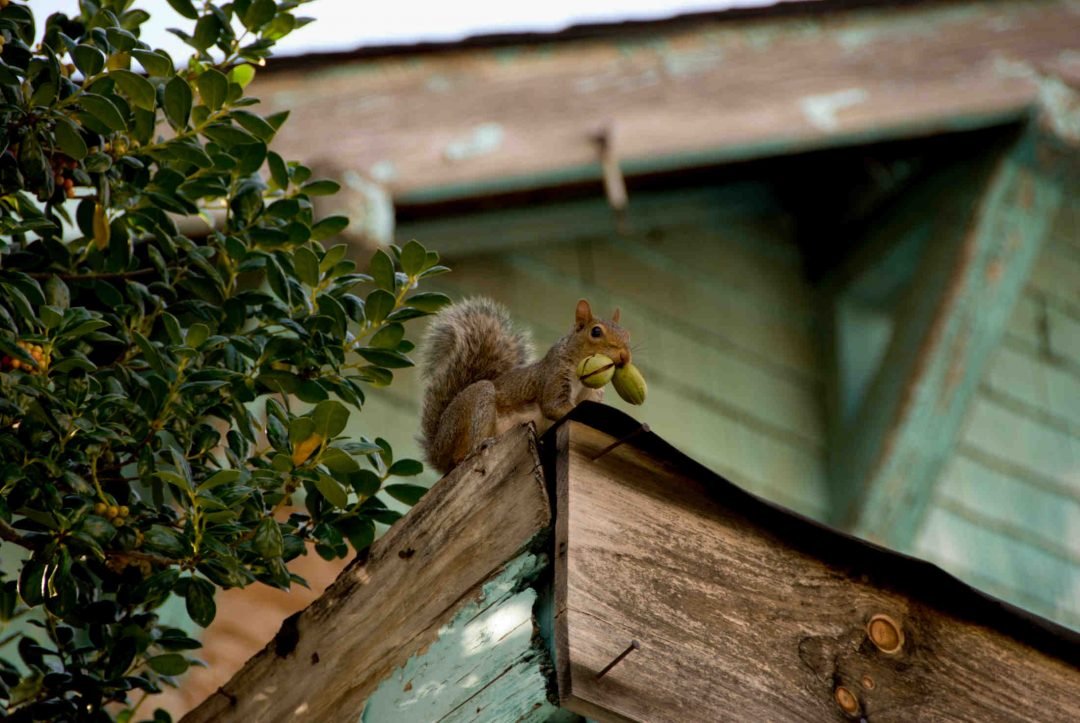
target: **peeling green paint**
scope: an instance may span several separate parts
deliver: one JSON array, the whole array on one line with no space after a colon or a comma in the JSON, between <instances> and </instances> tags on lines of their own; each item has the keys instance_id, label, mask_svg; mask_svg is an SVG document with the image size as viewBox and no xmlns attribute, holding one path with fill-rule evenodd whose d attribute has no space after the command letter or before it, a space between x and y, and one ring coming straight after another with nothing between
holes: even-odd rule
<instances>
[{"instance_id":1,"label":"peeling green paint","mask_svg":"<svg viewBox=\"0 0 1080 723\"><path fill-rule=\"evenodd\" d=\"M360 723L422 723L477 720L543 722L559 712L549 698L549 683L554 673L548 646L538 631L536 615L539 594L533 583L548 566L547 556L526 553L513 560L483 586L480 598L463 606L439 632L438 640L411 658L382 682L365 704Z\"/></svg>"}]
</instances>

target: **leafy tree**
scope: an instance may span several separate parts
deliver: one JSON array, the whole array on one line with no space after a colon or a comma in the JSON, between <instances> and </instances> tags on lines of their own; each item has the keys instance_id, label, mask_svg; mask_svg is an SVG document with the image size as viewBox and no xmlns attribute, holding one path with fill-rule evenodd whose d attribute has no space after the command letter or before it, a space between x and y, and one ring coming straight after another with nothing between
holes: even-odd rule
<instances>
[{"instance_id":1,"label":"leafy tree","mask_svg":"<svg viewBox=\"0 0 1080 723\"><path fill-rule=\"evenodd\" d=\"M237 0L223 4L168 0L194 27L177 33L194 51L185 68L138 39L149 14L125 0L81 0L76 16L51 15L39 29L29 5L0 0L0 485L0 540L24 550L20 563L0 576L0 637L17 637L20 662L0 660L0 706L12 720L130 720L138 703L187 670L199 645L188 630L164 625L155 611L171 596L181 596L193 623L206 627L215 618L215 590L258 582L282 588L303 581L286 567L311 544L326 559L368 548L378 524L396 520L382 494L412 505L424 488L392 481L420 473L420 462L395 458L387 441L342 438L350 412L363 406L365 387L391 384L394 370L411 366L405 323L435 311L447 297L415 291L419 280L448 270L418 242L374 254L368 274L358 274L343 245L322 246L349 223L344 217L315 218L310 198L338 188L267 148L288 114L258 115L244 89L276 41L308 20L294 16L300 0ZM305 512L283 512L302 492ZM203 233L184 231L197 216L205 220Z\"/></svg>"}]
</instances>

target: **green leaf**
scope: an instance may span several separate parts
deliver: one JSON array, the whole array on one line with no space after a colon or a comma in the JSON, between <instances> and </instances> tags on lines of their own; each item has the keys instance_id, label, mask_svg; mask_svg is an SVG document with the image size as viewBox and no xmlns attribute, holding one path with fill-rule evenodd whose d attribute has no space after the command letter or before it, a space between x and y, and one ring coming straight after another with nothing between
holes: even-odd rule
<instances>
[{"instance_id":1,"label":"green leaf","mask_svg":"<svg viewBox=\"0 0 1080 723\"><path fill-rule=\"evenodd\" d=\"M153 343L139 332L133 332L133 337L151 368L160 374L165 374L165 369L161 357Z\"/></svg>"},{"instance_id":2,"label":"green leaf","mask_svg":"<svg viewBox=\"0 0 1080 723\"><path fill-rule=\"evenodd\" d=\"M275 3L271 0L254 0L243 14L241 20L245 28L252 31L257 31L273 19L276 11Z\"/></svg>"},{"instance_id":3,"label":"green leaf","mask_svg":"<svg viewBox=\"0 0 1080 723\"><path fill-rule=\"evenodd\" d=\"M204 104L212 110L219 110L225 101L228 89L228 80L224 74L214 68L210 68L202 73L197 80L197 85L200 96Z\"/></svg>"},{"instance_id":4,"label":"green leaf","mask_svg":"<svg viewBox=\"0 0 1080 723\"><path fill-rule=\"evenodd\" d=\"M205 51L216 43L221 33L222 27L221 23L217 16L211 13L201 16L197 21L192 39L194 47L201 51Z\"/></svg>"},{"instance_id":5,"label":"green leaf","mask_svg":"<svg viewBox=\"0 0 1080 723\"><path fill-rule=\"evenodd\" d=\"M166 470L158 470L155 474L155 476L164 481L179 488L184 491L190 492L191 488L187 481L182 475Z\"/></svg>"},{"instance_id":6,"label":"green leaf","mask_svg":"<svg viewBox=\"0 0 1080 723\"><path fill-rule=\"evenodd\" d=\"M365 301L365 313L368 320L375 324L380 323L390 312L393 308L395 303L395 298L393 294L383 289L376 289L369 294Z\"/></svg>"},{"instance_id":7,"label":"green leaf","mask_svg":"<svg viewBox=\"0 0 1080 723\"><path fill-rule=\"evenodd\" d=\"M361 552L371 545L374 539L375 533L374 523L368 519L354 517L341 520L338 524L341 531L353 546L357 552Z\"/></svg>"},{"instance_id":8,"label":"green leaf","mask_svg":"<svg viewBox=\"0 0 1080 723\"><path fill-rule=\"evenodd\" d=\"M341 508L347 507L348 503L348 499L347 492L341 484L328 475L323 474L319 474L315 481L315 485L318 490L334 507Z\"/></svg>"},{"instance_id":9,"label":"green leaf","mask_svg":"<svg viewBox=\"0 0 1080 723\"><path fill-rule=\"evenodd\" d=\"M89 93L83 93L79 98L78 103L85 111L96 119L111 131L125 130L127 126L125 119L115 104L106 97Z\"/></svg>"},{"instance_id":10,"label":"green leaf","mask_svg":"<svg viewBox=\"0 0 1080 723\"><path fill-rule=\"evenodd\" d=\"M284 551L284 539L278 523L271 517L264 517L256 527L253 542L254 547L257 553L264 558L269 559L281 557Z\"/></svg>"},{"instance_id":11,"label":"green leaf","mask_svg":"<svg viewBox=\"0 0 1080 723\"><path fill-rule=\"evenodd\" d=\"M349 219L345 216L331 216L321 220L312 227L312 239L316 241L322 241L338 234L346 228L349 224Z\"/></svg>"},{"instance_id":12,"label":"green leaf","mask_svg":"<svg viewBox=\"0 0 1080 723\"><path fill-rule=\"evenodd\" d=\"M241 471L236 469L224 469L216 472L198 485L198 490L209 490L222 485L236 482L241 476Z\"/></svg>"},{"instance_id":13,"label":"green leaf","mask_svg":"<svg viewBox=\"0 0 1080 723\"><path fill-rule=\"evenodd\" d=\"M76 124L67 117L59 117L56 122L55 133L57 144L63 153L76 160L81 160L87 155L88 149Z\"/></svg>"},{"instance_id":14,"label":"green leaf","mask_svg":"<svg viewBox=\"0 0 1080 723\"><path fill-rule=\"evenodd\" d=\"M155 524L144 532L144 546L150 550L174 558L181 558L187 553L188 547L182 537L177 531L165 526Z\"/></svg>"},{"instance_id":15,"label":"green leaf","mask_svg":"<svg viewBox=\"0 0 1080 723\"><path fill-rule=\"evenodd\" d=\"M188 329L185 342L187 346L197 349L205 342L209 335L210 331L206 325L201 323L195 323Z\"/></svg>"},{"instance_id":16,"label":"green leaf","mask_svg":"<svg viewBox=\"0 0 1080 723\"><path fill-rule=\"evenodd\" d=\"M369 342L369 346L377 348L388 349L396 349L403 338L405 331L403 325L395 322L386 325L377 332Z\"/></svg>"},{"instance_id":17,"label":"green leaf","mask_svg":"<svg viewBox=\"0 0 1080 723\"><path fill-rule=\"evenodd\" d=\"M335 266L337 263L343 259L348 250L347 244L338 244L326 250L319 264L319 269L321 273L325 273Z\"/></svg>"},{"instance_id":18,"label":"green leaf","mask_svg":"<svg viewBox=\"0 0 1080 723\"><path fill-rule=\"evenodd\" d=\"M157 77L170 77L173 73L173 65L171 59L163 53L153 51L138 49L132 49L131 54L143 67L149 75Z\"/></svg>"},{"instance_id":19,"label":"green leaf","mask_svg":"<svg viewBox=\"0 0 1080 723\"><path fill-rule=\"evenodd\" d=\"M186 608L189 615L195 623L205 628L211 624L216 614L216 605L214 601L214 588L208 581L193 578L188 586L186 594Z\"/></svg>"},{"instance_id":20,"label":"green leaf","mask_svg":"<svg viewBox=\"0 0 1080 723\"><path fill-rule=\"evenodd\" d=\"M373 278L378 287L392 293L395 291L395 270L393 261L389 255L384 251L380 249L373 256L370 262L369 269L369 273Z\"/></svg>"},{"instance_id":21,"label":"green leaf","mask_svg":"<svg viewBox=\"0 0 1080 723\"><path fill-rule=\"evenodd\" d=\"M40 308L39 315L42 322L47 329L55 329L61 322L63 317L59 310L51 306L45 305Z\"/></svg>"},{"instance_id":22,"label":"green leaf","mask_svg":"<svg viewBox=\"0 0 1080 723\"><path fill-rule=\"evenodd\" d=\"M414 366L414 362L406 356L395 351L384 349L365 347L356 351L367 361L377 366L391 369L400 368L406 368Z\"/></svg>"},{"instance_id":23,"label":"green leaf","mask_svg":"<svg viewBox=\"0 0 1080 723\"><path fill-rule=\"evenodd\" d=\"M337 193L340 189L340 184L334 181L326 179L322 179L307 183L301 186L301 191L310 196L314 196L331 195Z\"/></svg>"},{"instance_id":24,"label":"green leaf","mask_svg":"<svg viewBox=\"0 0 1080 723\"><path fill-rule=\"evenodd\" d=\"M95 75L101 71L105 64L106 58L104 53L96 47L88 44L80 44L71 51L71 55L75 65L82 74L87 77Z\"/></svg>"},{"instance_id":25,"label":"green leaf","mask_svg":"<svg viewBox=\"0 0 1080 723\"><path fill-rule=\"evenodd\" d=\"M301 282L311 287L315 287L319 282L319 262L314 253L309 249L305 247L298 247L293 254L293 263L297 274Z\"/></svg>"},{"instance_id":26,"label":"green leaf","mask_svg":"<svg viewBox=\"0 0 1080 723\"><path fill-rule=\"evenodd\" d=\"M414 240L410 240L402 249L400 258L402 269L408 276L416 276L423 270L426 258L426 250L421 244Z\"/></svg>"},{"instance_id":27,"label":"green leaf","mask_svg":"<svg viewBox=\"0 0 1080 723\"><path fill-rule=\"evenodd\" d=\"M402 459L394 462L388 470L388 475L399 476L413 476L421 474L424 468L422 463L416 460L410 459Z\"/></svg>"},{"instance_id":28,"label":"green leaf","mask_svg":"<svg viewBox=\"0 0 1080 723\"><path fill-rule=\"evenodd\" d=\"M309 438L315 432L315 423L311 417L303 416L305 417L297 417L289 421L289 439L292 444L297 444Z\"/></svg>"},{"instance_id":29,"label":"green leaf","mask_svg":"<svg viewBox=\"0 0 1080 723\"><path fill-rule=\"evenodd\" d=\"M239 144L249 144L255 142L254 136L239 128L237 128L226 123L214 123L207 126L203 129L203 134L209 138L226 147Z\"/></svg>"},{"instance_id":30,"label":"green leaf","mask_svg":"<svg viewBox=\"0 0 1080 723\"><path fill-rule=\"evenodd\" d=\"M320 458L319 462L336 475L347 475L359 471L359 464L356 459L343 450L337 447L328 447L323 452Z\"/></svg>"},{"instance_id":31,"label":"green leaf","mask_svg":"<svg viewBox=\"0 0 1080 723\"><path fill-rule=\"evenodd\" d=\"M184 17L193 20L199 17L198 13L191 0L167 0L170 6L178 13Z\"/></svg>"},{"instance_id":32,"label":"green leaf","mask_svg":"<svg viewBox=\"0 0 1080 723\"><path fill-rule=\"evenodd\" d=\"M153 84L144 77L128 70L119 69L110 71L109 75L117 84L125 95L137 106L152 112L156 106L156 90Z\"/></svg>"},{"instance_id":33,"label":"green leaf","mask_svg":"<svg viewBox=\"0 0 1080 723\"><path fill-rule=\"evenodd\" d=\"M191 111L193 100L192 90L188 83L180 76L174 76L165 86L163 107L168 120L174 129L180 130L186 128Z\"/></svg>"},{"instance_id":34,"label":"green leaf","mask_svg":"<svg viewBox=\"0 0 1080 723\"><path fill-rule=\"evenodd\" d=\"M423 495L427 492L427 488L419 485L407 484L395 484L386 486L382 489L393 498L403 503L411 506L416 504Z\"/></svg>"},{"instance_id":35,"label":"green leaf","mask_svg":"<svg viewBox=\"0 0 1080 723\"><path fill-rule=\"evenodd\" d=\"M346 406L340 402L332 400L326 400L318 403L310 415L314 425L313 430L327 440L337 436L344 430L349 418L349 412Z\"/></svg>"},{"instance_id":36,"label":"green leaf","mask_svg":"<svg viewBox=\"0 0 1080 723\"><path fill-rule=\"evenodd\" d=\"M256 72L254 66L247 64L241 64L232 68L229 73L229 80L234 83L238 84L241 88L245 88L254 79Z\"/></svg>"},{"instance_id":37,"label":"green leaf","mask_svg":"<svg viewBox=\"0 0 1080 723\"><path fill-rule=\"evenodd\" d=\"M267 154L267 161L273 183L280 189L285 190L289 184L289 177L286 164L279 154L272 151Z\"/></svg>"},{"instance_id":38,"label":"green leaf","mask_svg":"<svg viewBox=\"0 0 1080 723\"><path fill-rule=\"evenodd\" d=\"M185 672L189 666L187 659L183 655L176 653L168 653L147 658L147 663L152 670L162 675L171 676L179 675Z\"/></svg>"},{"instance_id":39,"label":"green leaf","mask_svg":"<svg viewBox=\"0 0 1080 723\"><path fill-rule=\"evenodd\" d=\"M237 110L232 112L232 119L243 128L256 137L265 142L271 142L277 130L265 120L257 115L247 111Z\"/></svg>"},{"instance_id":40,"label":"green leaf","mask_svg":"<svg viewBox=\"0 0 1080 723\"><path fill-rule=\"evenodd\" d=\"M453 302L448 295L436 292L425 292L419 293L407 298L405 302L407 305L425 312L432 313Z\"/></svg>"},{"instance_id":41,"label":"green leaf","mask_svg":"<svg viewBox=\"0 0 1080 723\"><path fill-rule=\"evenodd\" d=\"M263 32L265 38L276 41L284 37L297 27L297 19L289 13L282 12L277 14L271 23L267 26Z\"/></svg>"}]
</instances>

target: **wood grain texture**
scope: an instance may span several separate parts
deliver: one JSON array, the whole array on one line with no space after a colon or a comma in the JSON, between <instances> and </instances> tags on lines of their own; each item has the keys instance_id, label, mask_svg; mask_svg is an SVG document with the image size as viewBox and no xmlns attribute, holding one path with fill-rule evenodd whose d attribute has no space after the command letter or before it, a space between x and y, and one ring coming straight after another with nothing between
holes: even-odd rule
<instances>
[{"instance_id":1,"label":"wood grain texture","mask_svg":"<svg viewBox=\"0 0 1080 723\"><path fill-rule=\"evenodd\" d=\"M624 174L634 174L997 124L1022 118L1038 96L1037 70L1079 74L1066 54L1076 50L1080 17L1069 0L1053 2L926 2L879 8L745 20L707 19L598 39L548 43L544 37L506 48L475 47L357 59L329 58L322 66L308 60L290 72L287 59L274 65L281 70L260 75L251 88L272 111L292 109L291 119L274 141L286 158L303 157L318 165L370 174L388 187L398 203L418 203L586 181L600 182L600 166L592 136L599 124L614 124Z\"/></svg>"},{"instance_id":2,"label":"wood grain texture","mask_svg":"<svg viewBox=\"0 0 1080 723\"><path fill-rule=\"evenodd\" d=\"M535 540L550 525L550 513L531 427L519 427L502 436L496 444L476 454L435 485L407 515L372 546L367 562L351 564L321 598L283 626L282 631L225 686L182 720L188 723L207 721L316 721L320 723L358 720L364 700L389 673L438 637L438 631L466 601L480 596L482 583Z\"/></svg>"},{"instance_id":3,"label":"wood grain texture","mask_svg":"<svg viewBox=\"0 0 1080 723\"><path fill-rule=\"evenodd\" d=\"M557 486L556 545L555 549L557 674L563 707L599 720L697 721L718 720L1016 721L1037 719L1080 720L1080 643L1075 635L1008 610L931 566L858 541L761 502L675 453L650 434L636 438L595 462L592 456L614 439L595 425L623 434L633 424L608 425L567 421L544 437L546 465ZM867 624L878 613L897 620L905 639L899 652L885 655L869 639ZM599 681L594 676L635 638L642 644ZM850 691L858 710L845 715L836 699L840 686ZM584 410L595 417L612 415Z\"/></svg>"}]
</instances>

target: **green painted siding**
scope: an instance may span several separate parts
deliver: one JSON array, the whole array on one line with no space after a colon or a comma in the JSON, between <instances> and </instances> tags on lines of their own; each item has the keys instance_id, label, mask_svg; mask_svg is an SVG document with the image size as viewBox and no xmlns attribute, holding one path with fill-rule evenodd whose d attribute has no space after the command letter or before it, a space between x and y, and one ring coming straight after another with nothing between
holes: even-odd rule
<instances>
[{"instance_id":1,"label":"green painted siding","mask_svg":"<svg viewBox=\"0 0 1080 723\"><path fill-rule=\"evenodd\" d=\"M630 201L629 232L621 236L603 199L535 207L528 215L518 211L496 212L403 227L400 239L416 238L448 254L453 273L437 278L439 288L456 298L484 293L508 305L520 323L533 331L538 349L544 349L570 328L577 298L589 298L598 314L607 315L619 305L624 326L631 331L635 357L650 385L646 405L627 410L697 459L754 492L817 518L825 516L823 381L815 341L817 318L812 287L804 280L787 218L762 186L741 184L682 193L639 194ZM366 413L357 417L357 429L378 426L403 453L416 450L410 439L416 434L419 404L418 372L407 369L390 390L371 392ZM611 390L606 402L627 408Z\"/></svg>"},{"instance_id":2,"label":"green painted siding","mask_svg":"<svg viewBox=\"0 0 1080 723\"><path fill-rule=\"evenodd\" d=\"M1062 208L1009 324L1006 335L983 376L958 443L938 485L931 508L916 543L916 552L976 585L1020 606L1080 629L1080 200L1075 200Z\"/></svg>"}]
</instances>

